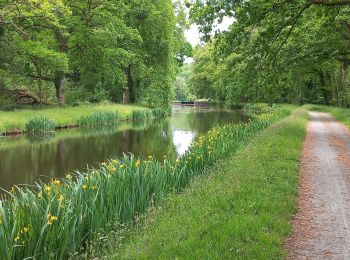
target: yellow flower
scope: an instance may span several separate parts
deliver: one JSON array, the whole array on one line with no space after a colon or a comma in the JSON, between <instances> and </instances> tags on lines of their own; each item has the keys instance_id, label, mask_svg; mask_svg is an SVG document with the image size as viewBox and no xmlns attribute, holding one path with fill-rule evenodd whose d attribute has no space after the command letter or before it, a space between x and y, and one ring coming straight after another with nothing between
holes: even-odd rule
<instances>
[{"instance_id":1,"label":"yellow flower","mask_svg":"<svg viewBox=\"0 0 350 260\"><path fill-rule=\"evenodd\" d=\"M45 190L49 193L51 191L51 187L46 185L45 186Z\"/></svg>"},{"instance_id":2,"label":"yellow flower","mask_svg":"<svg viewBox=\"0 0 350 260\"><path fill-rule=\"evenodd\" d=\"M70 180L72 179L72 176L69 174L68 175L67 173L66 178Z\"/></svg>"},{"instance_id":3,"label":"yellow flower","mask_svg":"<svg viewBox=\"0 0 350 260\"><path fill-rule=\"evenodd\" d=\"M51 182L52 183L56 185L60 185L62 183L60 181L56 179L52 179Z\"/></svg>"},{"instance_id":4,"label":"yellow flower","mask_svg":"<svg viewBox=\"0 0 350 260\"><path fill-rule=\"evenodd\" d=\"M117 164L117 161L116 160L112 160L113 165L114 164Z\"/></svg>"},{"instance_id":5,"label":"yellow flower","mask_svg":"<svg viewBox=\"0 0 350 260\"><path fill-rule=\"evenodd\" d=\"M21 231L21 233L25 233L24 234L28 232L29 230L29 225L28 227L24 227Z\"/></svg>"},{"instance_id":6,"label":"yellow flower","mask_svg":"<svg viewBox=\"0 0 350 260\"><path fill-rule=\"evenodd\" d=\"M120 167L120 169L122 169L126 166L122 164L121 164Z\"/></svg>"},{"instance_id":7,"label":"yellow flower","mask_svg":"<svg viewBox=\"0 0 350 260\"><path fill-rule=\"evenodd\" d=\"M104 167L108 165L104 162L100 165Z\"/></svg>"},{"instance_id":8,"label":"yellow flower","mask_svg":"<svg viewBox=\"0 0 350 260\"><path fill-rule=\"evenodd\" d=\"M50 212L47 216L47 224L50 225L55 221L59 220L58 219L58 217L50 214Z\"/></svg>"},{"instance_id":9,"label":"yellow flower","mask_svg":"<svg viewBox=\"0 0 350 260\"><path fill-rule=\"evenodd\" d=\"M96 190L97 187L94 185L94 187L93 185L91 189L93 190Z\"/></svg>"},{"instance_id":10,"label":"yellow flower","mask_svg":"<svg viewBox=\"0 0 350 260\"><path fill-rule=\"evenodd\" d=\"M152 156L148 156L148 159L151 160L152 158Z\"/></svg>"},{"instance_id":11,"label":"yellow flower","mask_svg":"<svg viewBox=\"0 0 350 260\"><path fill-rule=\"evenodd\" d=\"M21 238L17 235L14 240L16 242Z\"/></svg>"},{"instance_id":12,"label":"yellow flower","mask_svg":"<svg viewBox=\"0 0 350 260\"><path fill-rule=\"evenodd\" d=\"M38 195L39 198L42 198L42 192L39 192Z\"/></svg>"},{"instance_id":13,"label":"yellow flower","mask_svg":"<svg viewBox=\"0 0 350 260\"><path fill-rule=\"evenodd\" d=\"M87 189L88 185L84 184L82 187L83 189Z\"/></svg>"},{"instance_id":14,"label":"yellow flower","mask_svg":"<svg viewBox=\"0 0 350 260\"><path fill-rule=\"evenodd\" d=\"M137 160L135 164L136 167L139 167L141 163L140 160Z\"/></svg>"},{"instance_id":15,"label":"yellow flower","mask_svg":"<svg viewBox=\"0 0 350 260\"><path fill-rule=\"evenodd\" d=\"M60 193L58 200L62 202L64 200L64 196L61 194Z\"/></svg>"}]
</instances>

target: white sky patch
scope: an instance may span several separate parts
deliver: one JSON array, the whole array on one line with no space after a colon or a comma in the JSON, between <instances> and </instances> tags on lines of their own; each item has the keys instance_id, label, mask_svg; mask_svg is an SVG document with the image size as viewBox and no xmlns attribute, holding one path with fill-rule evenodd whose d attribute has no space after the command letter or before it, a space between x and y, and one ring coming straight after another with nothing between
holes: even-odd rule
<instances>
[{"instance_id":1,"label":"white sky patch","mask_svg":"<svg viewBox=\"0 0 350 260\"><path fill-rule=\"evenodd\" d=\"M192 24L190 28L184 32L186 38L189 43L194 47L200 44L201 42L200 37L201 39L201 33L200 35L198 27L196 24ZM230 17L224 17L222 23L218 24L215 27L214 25L213 32L214 32L217 30L223 31L227 31L230 25L234 22L234 18ZM189 57L186 57L185 62L186 63L191 63L194 61L193 58Z\"/></svg>"},{"instance_id":2,"label":"white sky patch","mask_svg":"<svg viewBox=\"0 0 350 260\"><path fill-rule=\"evenodd\" d=\"M183 155L188 149L192 142L195 137L194 133L190 131L176 130L174 130L173 135L173 142L176 148L176 151L179 156Z\"/></svg>"}]
</instances>

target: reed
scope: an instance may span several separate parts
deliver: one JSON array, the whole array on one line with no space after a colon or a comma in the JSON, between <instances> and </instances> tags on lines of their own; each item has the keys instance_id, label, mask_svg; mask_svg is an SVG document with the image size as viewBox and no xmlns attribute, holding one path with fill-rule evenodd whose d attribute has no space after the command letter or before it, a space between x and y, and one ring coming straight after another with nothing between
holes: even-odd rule
<instances>
[{"instance_id":1,"label":"reed","mask_svg":"<svg viewBox=\"0 0 350 260\"><path fill-rule=\"evenodd\" d=\"M49 183L39 183L32 187L15 187L0 200L0 251L2 259L21 259L29 257L46 259L50 258L59 259L66 258L85 250L94 242L106 240L106 234L113 230L117 230L122 224L131 222L152 206L160 203L169 193L183 190L194 176L202 175L205 168L224 158L230 156L256 133L289 114L289 109L285 107L274 108L273 113L261 115L257 119L246 124L231 124L215 127L206 134L197 138L187 153L176 160L170 159L165 155L162 161L156 160L151 156L143 159L128 155L102 163L98 169L89 169L84 173L69 174L63 179L54 179Z\"/></svg>"},{"instance_id":2,"label":"reed","mask_svg":"<svg viewBox=\"0 0 350 260\"><path fill-rule=\"evenodd\" d=\"M105 111L99 111L101 112L96 112L90 115L80 117L78 120L78 125L81 126L89 126L108 125L117 124L119 119L119 115L117 112Z\"/></svg>"},{"instance_id":3,"label":"reed","mask_svg":"<svg viewBox=\"0 0 350 260\"><path fill-rule=\"evenodd\" d=\"M30 133L36 134L39 133L46 133L55 131L55 128L56 124L54 121L47 117L37 117L30 119L26 124L26 125L25 129Z\"/></svg>"}]
</instances>

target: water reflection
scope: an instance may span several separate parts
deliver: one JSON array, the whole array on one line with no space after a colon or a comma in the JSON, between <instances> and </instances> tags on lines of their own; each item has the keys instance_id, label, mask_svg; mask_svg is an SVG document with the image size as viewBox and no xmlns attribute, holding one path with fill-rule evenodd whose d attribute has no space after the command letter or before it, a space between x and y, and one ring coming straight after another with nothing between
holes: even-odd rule
<instances>
[{"instance_id":1,"label":"water reflection","mask_svg":"<svg viewBox=\"0 0 350 260\"><path fill-rule=\"evenodd\" d=\"M151 155L161 159L165 155L173 158L184 153L188 148L192 141L198 134L206 132L215 125L233 122L245 121L247 119L238 111L229 111L210 109L176 108L172 117L165 120L157 120L146 122L140 122L132 124L122 124L117 127L98 129L65 130L44 138L39 138L27 136L0 138L0 184L2 188L8 189L14 184L32 183L39 178L45 179L55 177L62 177L70 171L86 169L88 164L93 166L109 158L129 152L141 157Z\"/></svg>"}]
</instances>

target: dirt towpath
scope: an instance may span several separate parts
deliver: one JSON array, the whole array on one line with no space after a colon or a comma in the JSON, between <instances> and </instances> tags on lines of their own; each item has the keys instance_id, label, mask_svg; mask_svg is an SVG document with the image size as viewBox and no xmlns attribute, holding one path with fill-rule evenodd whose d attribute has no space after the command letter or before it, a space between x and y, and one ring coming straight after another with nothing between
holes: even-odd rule
<instances>
[{"instance_id":1,"label":"dirt towpath","mask_svg":"<svg viewBox=\"0 0 350 260\"><path fill-rule=\"evenodd\" d=\"M332 117L328 114L317 112L309 112L310 119L309 123L301 161L301 171L298 201L298 211L292 222L293 232L291 236L286 242L285 247L288 253L288 259L350 259L350 132L345 126L339 123Z\"/></svg>"}]
</instances>

